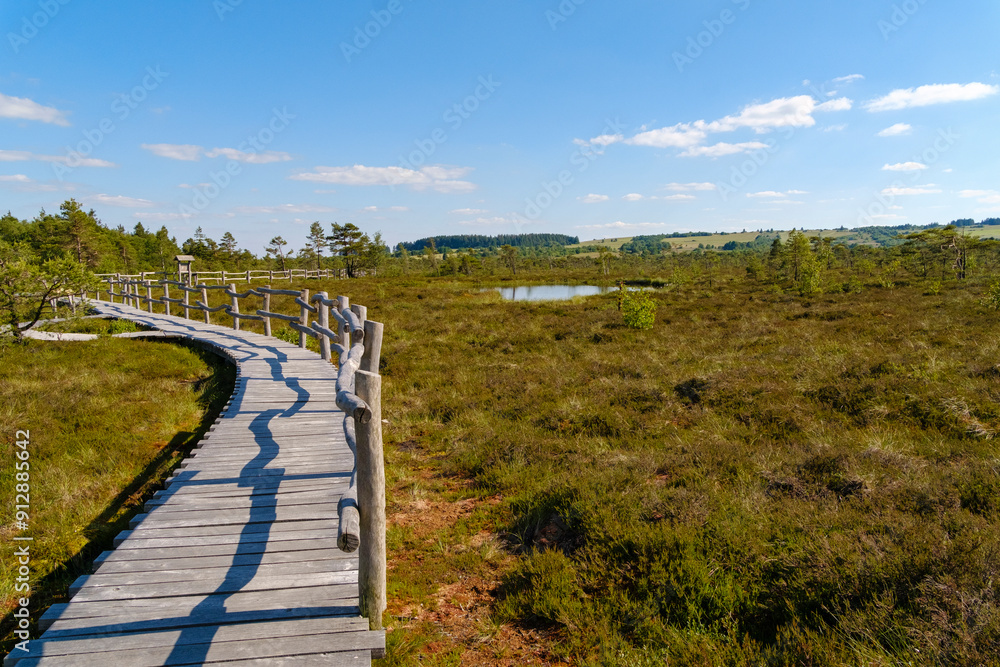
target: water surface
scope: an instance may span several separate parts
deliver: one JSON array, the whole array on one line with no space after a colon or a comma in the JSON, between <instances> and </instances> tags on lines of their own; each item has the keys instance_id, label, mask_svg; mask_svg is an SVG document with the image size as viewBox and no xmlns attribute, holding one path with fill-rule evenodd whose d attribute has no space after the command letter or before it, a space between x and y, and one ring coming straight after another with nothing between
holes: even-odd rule
<instances>
[{"instance_id":1,"label":"water surface","mask_svg":"<svg viewBox=\"0 0 1000 667\"><path fill-rule=\"evenodd\" d=\"M525 286L496 288L505 300L516 301L556 301L569 300L578 296L590 296L607 293L616 290L616 287L604 287L588 285L544 285L540 286Z\"/></svg>"}]
</instances>

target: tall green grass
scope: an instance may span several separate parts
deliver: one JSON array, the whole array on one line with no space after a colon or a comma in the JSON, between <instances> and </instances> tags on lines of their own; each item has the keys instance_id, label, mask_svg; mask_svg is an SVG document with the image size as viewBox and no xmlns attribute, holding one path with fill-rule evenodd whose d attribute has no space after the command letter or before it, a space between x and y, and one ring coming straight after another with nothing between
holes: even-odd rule
<instances>
[{"instance_id":1,"label":"tall green grass","mask_svg":"<svg viewBox=\"0 0 1000 667\"><path fill-rule=\"evenodd\" d=\"M35 621L51 603L65 601L67 586L79 575L89 573L89 562L110 544L165 476L202 434L232 392L236 370L208 352L171 343L104 338L85 342L39 342L10 346L0 352L0 419L5 427L1 437L4 473L0 477L0 539L8 546L19 532L13 524L15 497L15 432L20 429L30 431L30 512L31 558L31 610ZM1 599L5 615L17 605L13 585L17 563L5 547L6 558L0 561L0 581L5 582ZM0 650L6 652L12 644L10 615L0 625L4 638Z\"/></svg>"}]
</instances>

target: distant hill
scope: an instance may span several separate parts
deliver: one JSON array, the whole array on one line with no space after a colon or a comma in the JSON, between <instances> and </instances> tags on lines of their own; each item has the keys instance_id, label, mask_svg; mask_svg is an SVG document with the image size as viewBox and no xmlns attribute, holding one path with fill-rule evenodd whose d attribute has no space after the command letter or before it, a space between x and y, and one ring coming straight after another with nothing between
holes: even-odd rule
<instances>
[{"instance_id":1,"label":"distant hill","mask_svg":"<svg viewBox=\"0 0 1000 667\"><path fill-rule=\"evenodd\" d=\"M585 241L569 246L588 250L601 247L628 252L654 251L658 248L664 248L667 242L672 250L693 250L699 248L722 250L744 249L750 246L768 244L776 237L786 240L790 231L779 231L771 229L739 232L695 232L625 237L612 237ZM808 236L832 238L837 242L852 245L890 246L902 243L898 236L944 225L933 223L928 225L917 225L877 226L853 228L801 230ZM961 219L948 223L964 229L970 236L1000 239L1000 218L988 218L977 223L971 219Z\"/></svg>"},{"instance_id":2,"label":"distant hill","mask_svg":"<svg viewBox=\"0 0 1000 667\"><path fill-rule=\"evenodd\" d=\"M436 249L441 250L447 248L452 250L490 248L496 248L505 245L516 247L538 247L563 246L580 243L578 237L559 234L515 234L511 235L488 236L484 235L451 235L430 237L419 239L413 242L401 242L398 247L405 248L408 252L421 251L433 241Z\"/></svg>"}]
</instances>

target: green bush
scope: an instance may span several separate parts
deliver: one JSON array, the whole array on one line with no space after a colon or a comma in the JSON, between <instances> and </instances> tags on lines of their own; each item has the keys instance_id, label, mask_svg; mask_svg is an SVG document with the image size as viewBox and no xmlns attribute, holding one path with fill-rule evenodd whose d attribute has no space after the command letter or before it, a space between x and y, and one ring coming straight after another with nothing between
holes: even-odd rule
<instances>
[{"instance_id":1,"label":"green bush","mask_svg":"<svg viewBox=\"0 0 1000 667\"><path fill-rule=\"evenodd\" d=\"M1000 310L1000 280L996 280L990 286L981 302L982 305L993 310Z\"/></svg>"},{"instance_id":2,"label":"green bush","mask_svg":"<svg viewBox=\"0 0 1000 667\"><path fill-rule=\"evenodd\" d=\"M132 333L139 330L134 322L127 320L116 319L111 322L107 332L111 335L115 335L125 333Z\"/></svg>"},{"instance_id":3,"label":"green bush","mask_svg":"<svg viewBox=\"0 0 1000 667\"><path fill-rule=\"evenodd\" d=\"M621 299L621 310L625 324L630 328L647 330L652 328L655 320L656 304L645 291L629 291L623 287L623 293Z\"/></svg>"}]
</instances>

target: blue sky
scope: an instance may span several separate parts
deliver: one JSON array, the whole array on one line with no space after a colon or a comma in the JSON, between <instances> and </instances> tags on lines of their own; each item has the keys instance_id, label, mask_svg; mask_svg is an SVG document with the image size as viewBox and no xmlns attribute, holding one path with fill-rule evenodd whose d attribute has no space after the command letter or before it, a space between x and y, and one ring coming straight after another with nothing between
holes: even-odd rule
<instances>
[{"instance_id":1,"label":"blue sky","mask_svg":"<svg viewBox=\"0 0 1000 667\"><path fill-rule=\"evenodd\" d=\"M943 222L962 217L1000 217L1000 50L1000 4L983 0L954 4L935 0L768 3L757 0L694 2L539 0L316 2L265 3L260 0L177 0L173 2L91 3L79 0L6 0L0 8L0 208L27 219L74 196L109 225L166 227L183 242L200 225L213 239L230 230L242 246L258 253L275 234L299 247L312 221L354 223L368 232L380 231L390 243L436 234L562 232L586 239L672 232Z\"/></svg>"}]
</instances>

